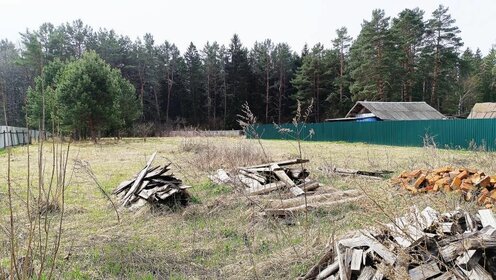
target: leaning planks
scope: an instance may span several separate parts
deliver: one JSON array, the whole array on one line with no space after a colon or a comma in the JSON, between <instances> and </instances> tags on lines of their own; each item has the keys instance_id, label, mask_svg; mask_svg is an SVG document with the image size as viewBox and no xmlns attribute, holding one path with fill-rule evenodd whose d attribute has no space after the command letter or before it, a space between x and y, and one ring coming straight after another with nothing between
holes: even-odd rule
<instances>
[{"instance_id":1,"label":"leaning planks","mask_svg":"<svg viewBox=\"0 0 496 280\"><path fill-rule=\"evenodd\" d=\"M173 206L178 204L183 205L187 204L190 196L187 190L189 186L183 185L182 181L174 176L170 171L170 164L162 166L151 167L156 156L155 152L149 159L145 167L137 174L129 180L124 181L117 186L113 192L118 198L123 206L132 210L136 210L148 204L149 205L157 206L162 205Z\"/></svg>"}]
</instances>

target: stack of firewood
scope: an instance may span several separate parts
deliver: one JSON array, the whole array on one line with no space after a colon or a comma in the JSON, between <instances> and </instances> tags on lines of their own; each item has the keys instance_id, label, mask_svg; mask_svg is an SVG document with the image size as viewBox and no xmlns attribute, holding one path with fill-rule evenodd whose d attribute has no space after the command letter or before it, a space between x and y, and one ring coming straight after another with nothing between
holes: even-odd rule
<instances>
[{"instance_id":1,"label":"stack of firewood","mask_svg":"<svg viewBox=\"0 0 496 280\"><path fill-rule=\"evenodd\" d=\"M405 171L401 173L399 177L393 179L393 184L407 190L412 193L435 192L454 192L459 193L464 196L465 200L470 201L476 200L478 204L491 209L496 201L496 176L488 176L483 172L474 169L460 168L455 168L447 166L431 170L421 170Z\"/></svg>"},{"instance_id":2,"label":"stack of firewood","mask_svg":"<svg viewBox=\"0 0 496 280\"><path fill-rule=\"evenodd\" d=\"M154 153L150 158L145 167L131 179L121 183L113 192L118 197L123 207L128 207L132 210L138 209L148 204L155 206L165 205L171 207L177 205L186 205L190 197L186 189L191 187L183 185L182 181L174 176L170 171L170 165L150 167L157 153Z\"/></svg>"},{"instance_id":3,"label":"stack of firewood","mask_svg":"<svg viewBox=\"0 0 496 280\"><path fill-rule=\"evenodd\" d=\"M496 220L491 210L485 209L480 211L475 215L459 210L441 214L429 207L420 212L414 207L412 213L402 218L395 219L393 223L387 224L380 230L364 230L350 238L342 239L331 246L317 264L310 269L301 279L411 279L415 280L428 279L493 279L496 275Z\"/></svg>"},{"instance_id":4,"label":"stack of firewood","mask_svg":"<svg viewBox=\"0 0 496 280\"><path fill-rule=\"evenodd\" d=\"M241 167L234 171L229 173L221 169L217 170L216 174L209 176L214 183L221 184L230 184L242 188L245 194L251 197L250 201L255 201L264 207L263 213L270 216L288 216L300 212L321 208L331 208L344 203L351 203L363 198L360 192L355 190L340 191L329 187L318 194L314 191L322 185L319 182L309 179L309 173L307 169L303 168L303 164L310 161L306 159L294 159L283 161L269 163L246 167ZM260 199L252 197L255 195L262 195L269 194L278 190L288 194L292 197L282 199L279 195L277 199L266 198Z\"/></svg>"}]
</instances>

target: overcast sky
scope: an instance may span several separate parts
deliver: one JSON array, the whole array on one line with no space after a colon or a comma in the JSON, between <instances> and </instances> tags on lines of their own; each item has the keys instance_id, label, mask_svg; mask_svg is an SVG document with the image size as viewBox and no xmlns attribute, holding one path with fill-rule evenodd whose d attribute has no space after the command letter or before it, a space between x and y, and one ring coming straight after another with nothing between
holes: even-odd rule
<instances>
[{"instance_id":1,"label":"overcast sky","mask_svg":"<svg viewBox=\"0 0 496 280\"><path fill-rule=\"evenodd\" d=\"M138 1L122 0L0 0L0 37L19 43L19 33L28 29L37 29L42 22L50 22L56 25L77 19L81 20L95 29L102 28L113 29L119 34L127 35L133 39L148 32L154 36L156 44L167 40L176 44L183 52L191 40L199 49L208 41L217 41L222 44L227 44L234 33L238 33L244 46L251 47L255 41L261 41L268 37L275 42L287 42L298 53L306 42L311 46L319 42L329 47L338 27L346 26L354 39L359 32L363 19L370 19L372 10L376 8L384 9L388 16L395 17L402 9L419 7L426 12L427 19L440 3L449 7L452 17L456 19L465 46L473 49L480 48L485 55L496 42L496 0L446 0L442 1L418 0L384 0L380 1L364 0L340 0L244 0L166 0L160 1L142 0Z\"/></svg>"}]
</instances>

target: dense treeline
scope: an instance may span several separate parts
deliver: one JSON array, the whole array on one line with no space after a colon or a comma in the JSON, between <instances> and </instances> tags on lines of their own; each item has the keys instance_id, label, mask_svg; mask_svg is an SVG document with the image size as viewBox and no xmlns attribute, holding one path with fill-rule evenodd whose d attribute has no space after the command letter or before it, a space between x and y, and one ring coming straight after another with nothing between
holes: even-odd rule
<instances>
[{"instance_id":1,"label":"dense treeline","mask_svg":"<svg viewBox=\"0 0 496 280\"><path fill-rule=\"evenodd\" d=\"M249 49L243 45L238 35L234 35L227 47L211 41L200 48L191 43L183 55L172 42L156 42L150 33L134 41L111 30L103 29L96 31L79 20L58 26L46 22L37 30L21 33L22 47L18 48L7 40L0 41L0 93L2 120L8 120L10 125L24 125L28 87L36 88L35 78L41 75L46 67L55 61L63 64L79 59L89 50L93 51L130 81L134 87L140 110L138 123L154 123L157 128L169 127L194 126L213 129L234 128L243 103L248 102L260 122L285 122L290 120L298 100L304 105L313 102L312 121L321 121L326 118L343 116L356 100L409 101L425 101L445 114L454 115L465 115L474 103L496 101L496 51L493 47L484 57L480 50L464 49L459 30L446 7L440 6L428 16L420 9L406 9L392 19L381 10L374 10L370 19L364 20L360 34L354 39L349 36L345 27L338 29L326 45L319 43L298 53L285 43L277 43L267 39L256 43Z\"/></svg>"}]
</instances>

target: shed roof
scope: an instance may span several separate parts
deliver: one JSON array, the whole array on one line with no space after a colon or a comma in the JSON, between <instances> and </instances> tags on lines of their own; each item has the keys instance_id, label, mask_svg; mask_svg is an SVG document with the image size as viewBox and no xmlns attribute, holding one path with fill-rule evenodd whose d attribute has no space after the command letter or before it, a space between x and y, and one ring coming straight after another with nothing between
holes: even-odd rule
<instances>
[{"instance_id":1,"label":"shed roof","mask_svg":"<svg viewBox=\"0 0 496 280\"><path fill-rule=\"evenodd\" d=\"M470 113L467 118L469 119L473 119L496 118L496 103L476 103L472 109Z\"/></svg>"},{"instance_id":2,"label":"shed roof","mask_svg":"<svg viewBox=\"0 0 496 280\"><path fill-rule=\"evenodd\" d=\"M348 113L345 117L355 117L360 114L371 113L381 120L418 120L439 119L443 119L446 117L425 102L384 102L362 101L358 101Z\"/></svg>"}]
</instances>

